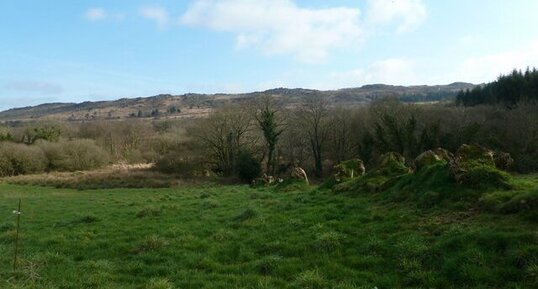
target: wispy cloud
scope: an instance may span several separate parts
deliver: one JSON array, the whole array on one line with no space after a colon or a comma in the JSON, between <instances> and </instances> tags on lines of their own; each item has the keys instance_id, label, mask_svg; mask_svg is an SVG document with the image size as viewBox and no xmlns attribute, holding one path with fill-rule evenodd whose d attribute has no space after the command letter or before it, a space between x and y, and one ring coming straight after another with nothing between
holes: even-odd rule
<instances>
[{"instance_id":1,"label":"wispy cloud","mask_svg":"<svg viewBox=\"0 0 538 289\"><path fill-rule=\"evenodd\" d=\"M143 18L155 21L159 28L163 28L167 25L169 24L170 20L169 14L167 10L164 8L156 6L152 7L145 7L141 9L140 8L140 13Z\"/></svg>"},{"instance_id":2,"label":"wispy cloud","mask_svg":"<svg viewBox=\"0 0 538 289\"><path fill-rule=\"evenodd\" d=\"M307 63L324 61L331 50L355 44L361 40L363 34L359 21L360 10L354 8L340 7L321 9L310 9L298 7L292 0L223 0L219 1L211 0L199 0L194 2L181 17L181 22L185 25L205 27L213 30L234 33L236 38L236 49L254 47L267 54L291 54L301 61Z\"/></svg>"},{"instance_id":3,"label":"wispy cloud","mask_svg":"<svg viewBox=\"0 0 538 289\"><path fill-rule=\"evenodd\" d=\"M106 19L107 17L107 12L102 8L91 8L87 10L86 11L84 14L85 19L89 20L94 22Z\"/></svg>"},{"instance_id":4,"label":"wispy cloud","mask_svg":"<svg viewBox=\"0 0 538 289\"><path fill-rule=\"evenodd\" d=\"M426 19L427 11L425 6L422 0L368 0L369 7L367 14L367 21L369 24L374 26L379 25L396 25L397 32L402 33L411 31L415 29Z\"/></svg>"},{"instance_id":5,"label":"wispy cloud","mask_svg":"<svg viewBox=\"0 0 538 289\"><path fill-rule=\"evenodd\" d=\"M3 87L4 89L22 92L32 92L44 94L60 94L64 92L64 88L61 85L52 83L45 82L31 81L13 81L6 83Z\"/></svg>"},{"instance_id":6,"label":"wispy cloud","mask_svg":"<svg viewBox=\"0 0 538 289\"><path fill-rule=\"evenodd\" d=\"M107 20L111 20L120 21L125 19L125 14L123 13L112 13L100 7L93 7L95 8L90 8L85 11L83 16L87 20L93 22L97 22Z\"/></svg>"}]
</instances>

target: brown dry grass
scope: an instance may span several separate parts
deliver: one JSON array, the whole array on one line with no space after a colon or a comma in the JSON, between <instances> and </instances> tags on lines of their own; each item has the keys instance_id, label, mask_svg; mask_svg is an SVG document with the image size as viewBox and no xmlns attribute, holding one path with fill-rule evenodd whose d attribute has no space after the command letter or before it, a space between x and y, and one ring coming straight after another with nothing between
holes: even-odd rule
<instances>
[{"instance_id":1,"label":"brown dry grass","mask_svg":"<svg viewBox=\"0 0 538 289\"><path fill-rule=\"evenodd\" d=\"M1 179L2 182L13 184L29 185L48 186L59 188L88 189L119 188L165 188L198 183L209 181L206 179L185 179L175 175L165 174L154 171L151 165L145 164L130 165L122 164L117 164L105 168L91 171L63 172L54 172L39 174L14 176Z\"/></svg>"}]
</instances>

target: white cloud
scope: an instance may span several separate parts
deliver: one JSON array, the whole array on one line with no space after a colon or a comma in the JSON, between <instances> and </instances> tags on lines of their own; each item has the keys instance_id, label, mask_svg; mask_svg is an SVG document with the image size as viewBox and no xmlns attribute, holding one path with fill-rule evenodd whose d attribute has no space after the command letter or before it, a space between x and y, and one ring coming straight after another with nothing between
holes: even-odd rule
<instances>
[{"instance_id":1,"label":"white cloud","mask_svg":"<svg viewBox=\"0 0 538 289\"><path fill-rule=\"evenodd\" d=\"M309 63L324 62L331 50L355 44L361 41L363 34L359 21L360 10L353 8L340 7L321 9L312 9L300 8L291 0L196 0L181 17L181 23L185 25L206 27L218 31L235 33L237 49L255 47L267 54L291 54L301 61Z\"/></svg>"},{"instance_id":2,"label":"white cloud","mask_svg":"<svg viewBox=\"0 0 538 289\"><path fill-rule=\"evenodd\" d=\"M376 62L364 69L358 69L349 71L334 73L329 77L331 84L325 88L357 87L367 84L374 84L378 83L394 85L409 85L417 83L417 76L414 67L414 62L410 60L401 58L391 58Z\"/></svg>"},{"instance_id":3,"label":"white cloud","mask_svg":"<svg viewBox=\"0 0 538 289\"><path fill-rule=\"evenodd\" d=\"M162 28L166 26L169 22L169 14L167 10L161 7L145 7L140 10L141 15L145 18L154 21L157 23L158 27Z\"/></svg>"},{"instance_id":4,"label":"white cloud","mask_svg":"<svg viewBox=\"0 0 538 289\"><path fill-rule=\"evenodd\" d=\"M107 16L107 15L106 11L102 8L89 8L84 14L84 16L87 20L92 21L97 21L104 20Z\"/></svg>"},{"instance_id":5,"label":"white cloud","mask_svg":"<svg viewBox=\"0 0 538 289\"><path fill-rule=\"evenodd\" d=\"M422 2L422 0L368 0L369 6L367 14L367 20L370 25L384 25L397 24L397 32L401 33L410 31L415 29L425 20L427 13L425 5Z\"/></svg>"},{"instance_id":6,"label":"white cloud","mask_svg":"<svg viewBox=\"0 0 538 289\"><path fill-rule=\"evenodd\" d=\"M505 74L509 73L514 69L519 69L523 70L529 67L538 67L538 40L521 48L477 57L468 58L455 68L455 72L452 78L459 79L470 82L477 83L487 82L495 80L500 74Z\"/></svg>"}]
</instances>

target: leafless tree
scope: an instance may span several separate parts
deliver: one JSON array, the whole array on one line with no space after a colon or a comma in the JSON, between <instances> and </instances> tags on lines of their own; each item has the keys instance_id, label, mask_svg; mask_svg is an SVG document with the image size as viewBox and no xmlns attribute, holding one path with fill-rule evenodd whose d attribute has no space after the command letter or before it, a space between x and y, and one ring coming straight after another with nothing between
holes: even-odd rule
<instances>
[{"instance_id":1,"label":"leafless tree","mask_svg":"<svg viewBox=\"0 0 538 289\"><path fill-rule=\"evenodd\" d=\"M253 124L252 118L246 109L235 106L226 106L211 114L208 118L201 122L199 126L194 133L209 150L215 163L217 170L221 171L224 175L231 175L234 171L236 158L240 150L252 144L253 140L246 136L252 130Z\"/></svg>"},{"instance_id":2,"label":"leafless tree","mask_svg":"<svg viewBox=\"0 0 538 289\"><path fill-rule=\"evenodd\" d=\"M315 174L317 177L321 177L323 173L323 158L324 148L328 138L329 131L329 127L327 123L327 119L329 115L329 111L328 107L329 103L327 97L320 95L316 95L306 99L305 101L299 109L297 113L298 123L303 129L304 133L308 139L310 144L310 148L312 153L314 162Z\"/></svg>"}]
</instances>

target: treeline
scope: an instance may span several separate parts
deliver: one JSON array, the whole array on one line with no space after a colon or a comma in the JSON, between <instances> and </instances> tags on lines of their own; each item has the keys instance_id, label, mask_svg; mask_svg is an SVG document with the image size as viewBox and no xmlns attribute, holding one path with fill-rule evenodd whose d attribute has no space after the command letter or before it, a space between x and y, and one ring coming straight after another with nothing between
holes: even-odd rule
<instances>
[{"instance_id":1,"label":"treeline","mask_svg":"<svg viewBox=\"0 0 538 289\"><path fill-rule=\"evenodd\" d=\"M513 170L521 172L538 171L538 104L525 104L508 109L494 106L480 106L468 108L440 105L421 105L407 104L392 100L379 101L368 107L354 108L334 108L329 105L329 100L321 97L313 97L297 108L283 109L273 102L261 101L251 107L227 107L216 112L201 122L195 131L196 139L200 140L206 150L205 161L215 171L225 175L237 174L241 168L240 155L247 152L263 166L265 173L279 175L297 163L315 176L322 177L333 173L333 167L340 162L354 158L361 158L369 168L377 163L381 155L388 152L397 152L411 160L426 150L442 147L454 152L463 144L479 144L496 150L510 153L516 161Z\"/></svg>"},{"instance_id":2,"label":"treeline","mask_svg":"<svg viewBox=\"0 0 538 289\"><path fill-rule=\"evenodd\" d=\"M538 71L534 67L531 71L528 67L525 72L514 70L510 75L502 75L495 81L482 86L478 86L471 90L461 91L457 94L456 101L457 105L472 106L483 104L500 104L511 107L520 102L538 101Z\"/></svg>"}]
</instances>

